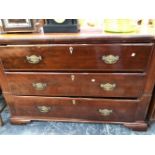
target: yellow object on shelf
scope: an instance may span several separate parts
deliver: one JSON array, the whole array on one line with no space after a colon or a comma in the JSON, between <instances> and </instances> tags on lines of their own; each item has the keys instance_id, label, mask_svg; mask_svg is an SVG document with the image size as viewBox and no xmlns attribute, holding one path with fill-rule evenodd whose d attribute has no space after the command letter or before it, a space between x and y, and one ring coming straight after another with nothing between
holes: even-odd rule
<instances>
[{"instance_id":1,"label":"yellow object on shelf","mask_svg":"<svg viewBox=\"0 0 155 155\"><path fill-rule=\"evenodd\" d=\"M104 31L108 32L112 32L121 33L133 32L137 30L137 22L135 20L125 19L104 19Z\"/></svg>"}]
</instances>

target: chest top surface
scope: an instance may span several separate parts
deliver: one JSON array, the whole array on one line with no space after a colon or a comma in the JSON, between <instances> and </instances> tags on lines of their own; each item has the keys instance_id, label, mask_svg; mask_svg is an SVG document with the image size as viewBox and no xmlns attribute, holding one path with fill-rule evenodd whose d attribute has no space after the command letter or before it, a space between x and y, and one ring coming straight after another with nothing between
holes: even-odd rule
<instances>
[{"instance_id":1,"label":"chest top surface","mask_svg":"<svg viewBox=\"0 0 155 155\"><path fill-rule=\"evenodd\" d=\"M90 30L82 30L78 33L39 33L11 34L0 34L0 43L1 45L10 44L18 45L23 44L68 44L73 43L77 44L81 43L85 44L90 43L94 44L97 43L142 43L153 42L155 39L155 31L151 29L146 30L148 31L140 30L135 33L106 33L100 30L88 31Z\"/></svg>"}]
</instances>

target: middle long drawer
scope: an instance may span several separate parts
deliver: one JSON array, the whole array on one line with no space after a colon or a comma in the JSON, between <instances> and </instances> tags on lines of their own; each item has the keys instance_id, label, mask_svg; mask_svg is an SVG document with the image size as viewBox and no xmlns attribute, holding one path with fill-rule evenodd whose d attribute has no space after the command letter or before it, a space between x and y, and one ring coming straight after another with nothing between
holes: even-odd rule
<instances>
[{"instance_id":1,"label":"middle long drawer","mask_svg":"<svg viewBox=\"0 0 155 155\"><path fill-rule=\"evenodd\" d=\"M143 92L145 80L145 74L135 73L130 74L124 73L45 73L29 72L25 73L21 72L6 72L6 75L10 89L11 93L15 95L32 95L55 96L79 96L83 97L87 96L100 97L140 97L140 96Z\"/></svg>"}]
</instances>

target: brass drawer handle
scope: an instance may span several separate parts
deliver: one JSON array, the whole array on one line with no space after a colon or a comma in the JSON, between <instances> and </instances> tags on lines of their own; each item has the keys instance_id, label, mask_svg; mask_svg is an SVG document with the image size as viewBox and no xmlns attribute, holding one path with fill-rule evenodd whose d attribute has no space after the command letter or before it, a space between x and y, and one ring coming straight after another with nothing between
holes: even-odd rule
<instances>
[{"instance_id":1,"label":"brass drawer handle","mask_svg":"<svg viewBox=\"0 0 155 155\"><path fill-rule=\"evenodd\" d=\"M111 91L115 89L116 88L116 84L114 82L113 84L109 83L104 83L106 84L102 83L101 82L100 86L103 90L107 91Z\"/></svg>"},{"instance_id":2,"label":"brass drawer handle","mask_svg":"<svg viewBox=\"0 0 155 155\"><path fill-rule=\"evenodd\" d=\"M47 84L45 83L32 83L32 86L37 90L44 90L47 86Z\"/></svg>"},{"instance_id":3,"label":"brass drawer handle","mask_svg":"<svg viewBox=\"0 0 155 155\"><path fill-rule=\"evenodd\" d=\"M42 59L42 57L40 56L32 55L30 56L26 56L26 59L28 63L34 64L38 64Z\"/></svg>"},{"instance_id":4,"label":"brass drawer handle","mask_svg":"<svg viewBox=\"0 0 155 155\"><path fill-rule=\"evenodd\" d=\"M113 110L107 109L100 109L98 110L101 115L106 116L110 116L108 115L112 114Z\"/></svg>"},{"instance_id":5,"label":"brass drawer handle","mask_svg":"<svg viewBox=\"0 0 155 155\"><path fill-rule=\"evenodd\" d=\"M48 113L51 109L51 107L45 106L37 106L37 107L39 111L39 112L44 113Z\"/></svg>"},{"instance_id":6,"label":"brass drawer handle","mask_svg":"<svg viewBox=\"0 0 155 155\"><path fill-rule=\"evenodd\" d=\"M114 64L119 60L119 56L109 55L104 56L106 55L102 56L102 60L107 64Z\"/></svg>"}]
</instances>

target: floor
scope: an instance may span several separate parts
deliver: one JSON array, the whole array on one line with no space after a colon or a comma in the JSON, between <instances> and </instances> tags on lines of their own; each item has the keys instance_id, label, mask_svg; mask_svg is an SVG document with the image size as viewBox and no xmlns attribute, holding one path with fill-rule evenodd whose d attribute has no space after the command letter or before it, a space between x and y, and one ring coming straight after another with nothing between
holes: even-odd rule
<instances>
[{"instance_id":1,"label":"floor","mask_svg":"<svg viewBox=\"0 0 155 155\"><path fill-rule=\"evenodd\" d=\"M6 109L2 112L2 117L4 122L4 126L0 127L0 135L155 135L155 123L154 123L150 126L146 132L136 132L124 127L123 125L104 124L100 124L80 123L72 123L52 122L42 122L36 121L29 123L25 125L11 125L9 121L9 118L10 116L8 108L4 108ZM1 96L0 99L0 106L4 101L2 97Z\"/></svg>"}]
</instances>

